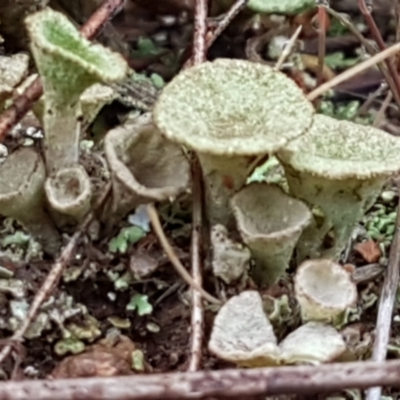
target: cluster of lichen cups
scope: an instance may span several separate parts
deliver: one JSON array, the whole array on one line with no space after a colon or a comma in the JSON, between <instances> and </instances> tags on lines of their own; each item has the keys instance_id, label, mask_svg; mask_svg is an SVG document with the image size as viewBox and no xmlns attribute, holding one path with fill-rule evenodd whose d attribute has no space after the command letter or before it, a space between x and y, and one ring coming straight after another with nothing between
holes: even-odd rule
<instances>
[{"instance_id":1,"label":"cluster of lichen cups","mask_svg":"<svg viewBox=\"0 0 400 400\"><path fill-rule=\"evenodd\" d=\"M274 283L284 274L295 248L297 265L305 259L327 258L338 261L355 225L374 202L387 178L400 171L400 140L378 129L317 114L300 89L288 77L268 66L241 60L220 59L213 62L207 62L183 71L165 87L154 108L154 123L168 139L192 149L197 155L202 167L206 201L206 214L211 225L220 224L239 231L244 242L250 249L256 265L254 276L259 284L270 285ZM288 194L277 187L263 183L246 185L247 178L259 161L274 154L283 166L289 189ZM328 249L325 243L329 236L332 244Z\"/></svg>"},{"instance_id":2,"label":"cluster of lichen cups","mask_svg":"<svg viewBox=\"0 0 400 400\"><path fill-rule=\"evenodd\" d=\"M272 285L284 274L295 251L297 264L306 259L326 258L338 260L355 225L374 201L387 178L400 170L400 140L377 129L318 115L299 87L284 74L268 66L242 60L220 59L186 69L176 76L162 91L151 115L130 119L122 126L110 131L105 138L105 153L110 168L113 191L101 217L106 224L112 225L139 204L173 198L189 187L189 165L182 151L182 146L193 150L199 159L203 174L207 218L210 225L221 224L230 230L237 229L251 252L256 264L254 276L261 285ZM125 77L129 71L126 62L117 54L83 39L75 28L62 14L47 9L27 17L26 22L34 58L44 86L41 116L45 133L45 162L38 155L26 157L22 151L8 159L0 168L0 181L6 181L10 168L17 176L12 186L0 185L1 214L18 219L34 233L43 224L43 232L51 232L51 238L40 240L52 255L58 247L53 219L59 227L71 220L78 221L90 210L92 195L90 179L79 161L80 123L82 119L82 94L95 83L112 83ZM289 192L264 182L247 185L247 179L256 166L272 155L277 156L285 171ZM29 204L35 204L41 215L49 208L51 216L32 222L25 210L18 211L14 198L36 196ZM333 243L329 249L324 247L328 235ZM24 173L33 165L32 174Z\"/></svg>"},{"instance_id":3,"label":"cluster of lichen cups","mask_svg":"<svg viewBox=\"0 0 400 400\"><path fill-rule=\"evenodd\" d=\"M102 106L114 98L114 91L105 85L119 81L128 76L129 68L122 56L85 39L64 15L49 8L26 17L26 25L33 57L43 84L44 95L35 107L35 113L42 123L45 134L44 143L44 158L32 147L23 149L12 154L0 167L0 211L2 215L16 219L41 243L44 251L52 255L58 254L61 243L58 228L65 228L81 221L90 210L93 196L92 184L86 171L79 162L82 122L86 125L94 118ZM164 138L153 125L148 114L135 119L129 118L125 124L109 132L105 140L105 152L111 174L112 188L110 199L104 206L100 216L106 227L115 226L119 219L140 204L171 199L188 188L189 182L189 164L180 147Z\"/></svg>"}]
</instances>

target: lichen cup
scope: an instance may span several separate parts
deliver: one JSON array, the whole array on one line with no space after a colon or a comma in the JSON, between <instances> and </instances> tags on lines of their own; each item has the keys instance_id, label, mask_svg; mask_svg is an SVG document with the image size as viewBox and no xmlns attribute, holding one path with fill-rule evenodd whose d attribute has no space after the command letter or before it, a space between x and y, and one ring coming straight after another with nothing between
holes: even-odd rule
<instances>
[{"instance_id":1,"label":"lichen cup","mask_svg":"<svg viewBox=\"0 0 400 400\"><path fill-rule=\"evenodd\" d=\"M357 289L355 283L352 281L351 274L340 265L333 261L328 259L319 259L304 261L297 269L294 281L295 296L300 306L302 318L303 322L314 321L324 322L339 325L343 322L343 318L348 309L356 305L357 299Z\"/></svg>"},{"instance_id":2,"label":"lichen cup","mask_svg":"<svg viewBox=\"0 0 400 400\"><path fill-rule=\"evenodd\" d=\"M92 188L85 169L82 166L78 165L73 167L61 169L47 179L45 183L45 189L48 201L51 205L53 212L53 217L58 221L60 225L73 224L82 220L89 211L91 206Z\"/></svg>"},{"instance_id":3,"label":"lichen cup","mask_svg":"<svg viewBox=\"0 0 400 400\"><path fill-rule=\"evenodd\" d=\"M263 183L250 183L233 196L231 203L234 213L238 230L243 240L250 250L256 264L253 274L257 283L268 286L274 284L285 272L288 267L293 250L302 232L311 221L311 213L304 203L287 195L280 187Z\"/></svg>"},{"instance_id":4,"label":"lichen cup","mask_svg":"<svg viewBox=\"0 0 400 400\"><path fill-rule=\"evenodd\" d=\"M68 168L76 165L79 160L79 147L80 121L82 117L80 97L85 90L96 83L112 83L123 79L129 72L128 66L122 56L84 38L66 16L49 8L27 16L25 22L30 40L30 47L44 87L44 103L43 122L45 134L45 160L49 175L62 168Z\"/></svg>"},{"instance_id":5,"label":"lichen cup","mask_svg":"<svg viewBox=\"0 0 400 400\"><path fill-rule=\"evenodd\" d=\"M277 155L284 168L291 195L304 201L312 208L317 209L323 213L322 223L315 219L299 240L297 248L297 259L298 263L308 258L329 258L337 260L344 249L355 225L373 204L386 180L391 176L400 171L400 139L373 127L360 125L347 121L340 121L324 115L315 115L313 123L307 133L284 146ZM323 246L329 235L333 235L333 244L327 248Z\"/></svg>"},{"instance_id":6,"label":"lichen cup","mask_svg":"<svg viewBox=\"0 0 400 400\"><path fill-rule=\"evenodd\" d=\"M165 139L154 125L150 112L137 117L129 118L124 124L108 132L104 141L104 148L107 161L111 171L112 193L102 212L102 219L109 228L139 205L159 201L172 200L185 191L189 189L190 181L190 165L180 146Z\"/></svg>"},{"instance_id":7,"label":"lichen cup","mask_svg":"<svg viewBox=\"0 0 400 400\"><path fill-rule=\"evenodd\" d=\"M52 221L45 210L45 196L44 192L45 172L45 167L43 161L40 156L33 148L23 147L10 155L4 163L0 164L0 214L4 216L13 218L23 225L36 240L41 244L44 251L49 254L55 256L59 250L61 245L60 236Z\"/></svg>"},{"instance_id":8,"label":"lichen cup","mask_svg":"<svg viewBox=\"0 0 400 400\"><path fill-rule=\"evenodd\" d=\"M43 117L43 126L45 134L45 142L44 151L48 180L45 187L49 203L56 213L63 209L67 212L73 212L68 217L76 218L78 214L83 217L83 212L75 212L79 209L83 211L91 200L91 190L86 190L91 184L90 180L84 169L79 166L79 142L83 117L82 112L81 95L90 87L96 83L103 83L110 84L123 79L128 74L129 68L122 56L107 49L100 45L96 45L85 39L70 21L61 13L47 8L26 17L25 22L30 41L30 48L43 84L44 92ZM75 191L71 190L65 191L59 190L65 183L67 178L71 187L78 182L81 190ZM59 225L63 225L63 218L61 214L56 220ZM69 205L64 207L67 196ZM90 196L83 200L82 195ZM75 198L70 197L76 192Z\"/></svg>"},{"instance_id":9,"label":"lichen cup","mask_svg":"<svg viewBox=\"0 0 400 400\"><path fill-rule=\"evenodd\" d=\"M311 103L307 101L300 88L286 76L270 67L244 60L219 59L212 62L206 62L182 71L164 88L154 107L154 121L159 130L170 140L181 144L196 152L202 167L205 188L207 217L211 225L220 223L229 227L234 226L234 218L229 206L230 197L244 185L256 159L274 153L289 141L303 134L310 125L314 111Z\"/></svg>"}]
</instances>

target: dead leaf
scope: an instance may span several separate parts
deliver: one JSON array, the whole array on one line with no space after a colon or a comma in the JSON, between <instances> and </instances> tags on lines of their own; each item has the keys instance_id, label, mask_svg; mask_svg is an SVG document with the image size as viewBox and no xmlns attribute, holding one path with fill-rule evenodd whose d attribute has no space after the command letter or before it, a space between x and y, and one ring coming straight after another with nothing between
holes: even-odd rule
<instances>
[{"instance_id":1,"label":"dead leaf","mask_svg":"<svg viewBox=\"0 0 400 400\"><path fill-rule=\"evenodd\" d=\"M369 240L358 244L354 247L355 251L359 253L367 263L374 263L378 261L382 254L380 249L378 245L375 241L371 240Z\"/></svg>"},{"instance_id":2,"label":"dead leaf","mask_svg":"<svg viewBox=\"0 0 400 400\"><path fill-rule=\"evenodd\" d=\"M142 246L137 249L133 250L133 253L130 258L130 269L134 277L139 280L148 277L154 273L160 264L159 258L156 257L151 254L149 254L148 250L143 248Z\"/></svg>"},{"instance_id":3,"label":"dead leaf","mask_svg":"<svg viewBox=\"0 0 400 400\"><path fill-rule=\"evenodd\" d=\"M127 337L121 335L117 344L114 346L108 343L105 339L94 345L87 348L85 352L80 354L67 357L60 362L51 373L51 378L56 379L61 379L85 377L108 377L115 376L130 375L134 373L131 368L132 362L132 353L135 349L135 344Z\"/></svg>"}]
</instances>

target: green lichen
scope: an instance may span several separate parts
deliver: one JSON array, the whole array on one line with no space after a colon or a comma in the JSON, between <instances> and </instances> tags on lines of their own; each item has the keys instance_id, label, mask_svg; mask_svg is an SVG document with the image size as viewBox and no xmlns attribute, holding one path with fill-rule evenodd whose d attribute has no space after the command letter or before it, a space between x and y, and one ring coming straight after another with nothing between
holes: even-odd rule
<instances>
[{"instance_id":1,"label":"green lichen","mask_svg":"<svg viewBox=\"0 0 400 400\"><path fill-rule=\"evenodd\" d=\"M294 15L315 7L315 0L249 0L247 7L252 10L259 13L275 14Z\"/></svg>"}]
</instances>

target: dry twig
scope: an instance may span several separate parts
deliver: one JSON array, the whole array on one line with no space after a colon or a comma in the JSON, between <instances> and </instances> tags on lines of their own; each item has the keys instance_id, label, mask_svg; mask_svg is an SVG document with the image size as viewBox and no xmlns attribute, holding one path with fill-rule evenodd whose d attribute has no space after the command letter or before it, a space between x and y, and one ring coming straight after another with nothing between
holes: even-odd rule
<instances>
[{"instance_id":1,"label":"dry twig","mask_svg":"<svg viewBox=\"0 0 400 400\"><path fill-rule=\"evenodd\" d=\"M371 13L371 8L365 0L358 0L358 6L370 30L371 34L378 46L381 51L385 50L386 46L378 28ZM393 60L387 58L385 61L391 77L393 81L391 88L399 110L400 110L400 80L394 64Z\"/></svg>"},{"instance_id":2,"label":"dry twig","mask_svg":"<svg viewBox=\"0 0 400 400\"><path fill-rule=\"evenodd\" d=\"M202 194L202 175L200 165L194 153L192 160L192 225L191 252L191 265L193 281L200 287L202 287L202 270L201 266L202 262L202 202L203 198ZM204 310L200 292L192 290L191 330L191 343L190 356L188 370L192 372L197 371L201 366L203 342ZM197 65L205 62L207 47L206 43L207 27L207 17L208 13L207 0L196 0L195 15L195 25L193 43L193 51L192 64Z\"/></svg>"},{"instance_id":3,"label":"dry twig","mask_svg":"<svg viewBox=\"0 0 400 400\"><path fill-rule=\"evenodd\" d=\"M392 360L385 362L375 362L371 361L327 364L315 366L289 366L249 369L228 369L211 371L181 372L162 374L134 375L125 377L105 378L89 378L73 379L12 381L2 382L0 386L0 399L37 400L111 400L177 400L204 399L210 397L221 397L233 399L247 399L252 396L274 396L284 394L314 394L320 392L324 393L341 390L348 388L358 388L362 389L378 385L400 387L400 360Z\"/></svg>"},{"instance_id":4,"label":"dry twig","mask_svg":"<svg viewBox=\"0 0 400 400\"><path fill-rule=\"evenodd\" d=\"M13 104L8 107L0 116L0 143L2 142L11 128L20 121L23 117L31 108L34 103L41 97L43 90L40 78L37 78L25 91L24 93L14 100ZM83 36L89 39L93 39L101 30L104 26L122 7L124 3L124 0L106 0L81 28L81 32Z\"/></svg>"},{"instance_id":5,"label":"dry twig","mask_svg":"<svg viewBox=\"0 0 400 400\"><path fill-rule=\"evenodd\" d=\"M275 70L279 71L282 67L283 64L287 58L288 58L292 51L302 30L302 25L299 25L299 26L294 33L290 39L286 44L286 45L283 49L281 54L274 67Z\"/></svg>"},{"instance_id":6,"label":"dry twig","mask_svg":"<svg viewBox=\"0 0 400 400\"><path fill-rule=\"evenodd\" d=\"M400 43L397 43L376 54L370 58L355 66L345 71L339 75L327 82L326 82L315 89L307 95L308 100L312 101L327 91L331 89L337 85L349 79L367 69L382 61L400 51Z\"/></svg>"},{"instance_id":7,"label":"dry twig","mask_svg":"<svg viewBox=\"0 0 400 400\"><path fill-rule=\"evenodd\" d=\"M208 50L215 41L227 27L240 11L245 7L249 0L236 0L236 1L226 13L225 13L215 29L209 35L207 39L206 46Z\"/></svg>"},{"instance_id":8,"label":"dry twig","mask_svg":"<svg viewBox=\"0 0 400 400\"><path fill-rule=\"evenodd\" d=\"M318 60L317 81L317 85L322 84L324 75L323 74L324 65L325 61L326 45L326 35L327 17L326 6L324 5L325 1L319 2L317 15L318 17Z\"/></svg>"},{"instance_id":9,"label":"dry twig","mask_svg":"<svg viewBox=\"0 0 400 400\"><path fill-rule=\"evenodd\" d=\"M166 237L161 225L157 211L154 204L147 204L147 212L155 233L160 243L168 257L178 273L186 283L190 285L193 290L199 291L204 298L211 303L216 304L221 304L221 301L214 297L208 293L200 286L195 282L191 276L187 271L180 261Z\"/></svg>"},{"instance_id":10,"label":"dry twig","mask_svg":"<svg viewBox=\"0 0 400 400\"><path fill-rule=\"evenodd\" d=\"M384 118L386 111L390 104L393 98L393 92L389 91L379 109L379 110L374 119L372 126L377 127L381 126L382 121Z\"/></svg>"},{"instance_id":11,"label":"dry twig","mask_svg":"<svg viewBox=\"0 0 400 400\"><path fill-rule=\"evenodd\" d=\"M192 197L192 205L193 209L192 214L192 229L191 252L191 268L193 280L202 287L202 228L202 186L201 188L202 178L201 169L198 161L195 157L192 162L192 180L193 184ZM199 370L201 365L204 330L204 309L200 293L192 289L191 331L191 344L189 364L187 370L193 372Z\"/></svg>"},{"instance_id":12,"label":"dry twig","mask_svg":"<svg viewBox=\"0 0 400 400\"><path fill-rule=\"evenodd\" d=\"M326 8L327 12L336 19L342 24L359 40L361 44L371 56L377 54L376 50L370 43L359 31L351 22L350 20L344 17L339 13L330 8ZM387 83L391 90L394 95L396 94L396 88L387 68L386 64L383 62L378 62L377 65L382 73ZM396 99L396 103L398 102Z\"/></svg>"},{"instance_id":13,"label":"dry twig","mask_svg":"<svg viewBox=\"0 0 400 400\"><path fill-rule=\"evenodd\" d=\"M195 5L194 30L193 47L192 64L195 65L199 64L205 61L206 57L206 40L205 40L207 32L207 17L208 11L207 0L196 0Z\"/></svg>"},{"instance_id":14,"label":"dry twig","mask_svg":"<svg viewBox=\"0 0 400 400\"><path fill-rule=\"evenodd\" d=\"M388 266L385 277L379 302L378 313L375 331L375 339L373 349L372 360L378 362L386 360L387 348L389 342L391 325L394 305L399 282L400 254L400 213L399 211L400 205L399 201L397 213L396 229L390 251ZM368 391L366 399L369 400L379 400L381 397L381 387L374 387Z\"/></svg>"}]
</instances>

